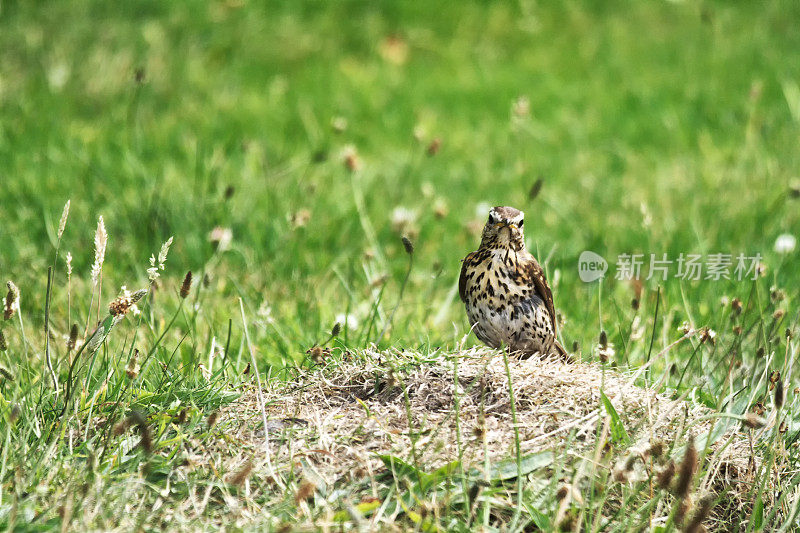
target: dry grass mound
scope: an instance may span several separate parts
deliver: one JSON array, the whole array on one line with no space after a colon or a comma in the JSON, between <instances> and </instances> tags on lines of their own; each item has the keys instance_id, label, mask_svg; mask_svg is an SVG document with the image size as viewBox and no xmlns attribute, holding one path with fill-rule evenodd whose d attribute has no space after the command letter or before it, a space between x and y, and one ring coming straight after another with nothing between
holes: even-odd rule
<instances>
[{"instance_id":1,"label":"dry grass mound","mask_svg":"<svg viewBox=\"0 0 800 533\"><path fill-rule=\"evenodd\" d=\"M407 352L366 352L323 364L323 368L301 372L288 383L277 380L268 383L260 396L255 389L247 391L240 401L224 410L223 418L239 420L238 439L264 449L263 417L266 421L271 465L278 472L299 469L317 485L331 486L351 480L372 478L387 467L379 456L388 454L428 471L458 460L463 468L486 472L505 461L514 472L517 444L522 458L551 451L552 461L544 460L540 466L547 468L556 460L575 467L560 470L562 483L576 487L601 470L617 481L635 483L650 478L653 484L670 456L680 465L688 435L694 437L702 468L693 483L694 494L726 494L742 506L757 463L752 452L752 438L736 419L713 413L707 408L636 386L630 377L595 365L571 364L550 360L505 360L497 351L475 349L454 354L435 354L425 357Z\"/></svg>"}]
</instances>

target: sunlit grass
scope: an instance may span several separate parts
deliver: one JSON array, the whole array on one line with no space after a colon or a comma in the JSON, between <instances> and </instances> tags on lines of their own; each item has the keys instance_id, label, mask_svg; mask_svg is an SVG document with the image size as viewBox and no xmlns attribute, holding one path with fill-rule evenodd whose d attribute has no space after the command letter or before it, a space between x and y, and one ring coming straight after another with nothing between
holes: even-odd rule
<instances>
[{"instance_id":1,"label":"sunlit grass","mask_svg":"<svg viewBox=\"0 0 800 533\"><path fill-rule=\"evenodd\" d=\"M0 523L54 528L80 514L92 528L116 528L120 512L146 528L170 525L164 511L188 496L204 504L182 528L213 527L214 504L246 507L242 527L264 508L292 525L348 510L331 500L318 508L295 500L303 481L277 488L260 477L258 497L224 477L247 461L233 441L220 454L239 459L178 476L176 469L203 443L219 442L221 429L206 420L255 377L290 379L332 356L377 347L448 353L473 344L455 287L462 257L475 248L488 205L512 205L526 211L528 245L546 267L561 318L563 344L586 361L608 358L607 369L639 371L638 383L732 415L777 416L773 433L753 445L762 459L750 501L766 523L790 517L798 480L788 476L781 492L768 496L770 464L785 468L796 458L796 419L797 251L775 246L779 235L800 233L797 138L800 133L798 5L781 1L742 6L712 3L454 5L335 3L331 5L143 2L113 9L87 1L48 5L4 4L0 9L0 274L19 288L19 309L1 323L0 382ZM531 506L532 488L513 478L501 487L514 502L522 493L525 511L487 499L469 511L461 499L437 527L551 524L558 516L556 483L548 489L549 506ZM675 277L645 279L650 253L676 260L680 254L761 254L764 270L758 279L681 281ZM639 502L641 487L603 493L581 485L586 506L569 515L588 529L635 528L667 504ZM122 288L148 290L137 314L119 322L95 352L84 347ZM604 255L612 268L601 283L584 284L578 277L577 259L584 249ZM646 254L641 283L614 280L614 263L619 254ZM142 449L137 424L118 432L132 411L146 415L154 449ZM638 510L604 526L607 500L636 502ZM175 236L168 259L155 284L147 272L164 242ZM425 499L444 483L468 488L473 479L447 474L415 496ZM92 276L99 217L108 233L105 255ZM785 383L785 406L773 409L776 382ZM194 272L192 290L180 295L186 271ZM397 458L430 475L412 456ZM425 528L427 516L408 522L404 526ZM591 471L604 485L609 472Z\"/></svg>"}]
</instances>

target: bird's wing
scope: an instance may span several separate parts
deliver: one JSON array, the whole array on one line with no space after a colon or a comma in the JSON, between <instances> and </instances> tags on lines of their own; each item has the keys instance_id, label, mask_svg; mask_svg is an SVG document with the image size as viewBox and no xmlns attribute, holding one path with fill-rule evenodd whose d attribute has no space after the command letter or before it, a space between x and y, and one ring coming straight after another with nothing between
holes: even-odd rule
<instances>
[{"instance_id":1,"label":"bird's wing","mask_svg":"<svg viewBox=\"0 0 800 533\"><path fill-rule=\"evenodd\" d=\"M463 259L460 273L459 282L459 295L462 301L466 303L466 291L467 277L466 273L468 264L471 262L474 252L472 252Z\"/></svg>"},{"instance_id":2,"label":"bird's wing","mask_svg":"<svg viewBox=\"0 0 800 533\"><path fill-rule=\"evenodd\" d=\"M534 257L531 260L525 263L526 274L532 282L539 297L544 301L551 318L554 336L557 334L556 317L552 292L544 275L544 271Z\"/></svg>"}]
</instances>

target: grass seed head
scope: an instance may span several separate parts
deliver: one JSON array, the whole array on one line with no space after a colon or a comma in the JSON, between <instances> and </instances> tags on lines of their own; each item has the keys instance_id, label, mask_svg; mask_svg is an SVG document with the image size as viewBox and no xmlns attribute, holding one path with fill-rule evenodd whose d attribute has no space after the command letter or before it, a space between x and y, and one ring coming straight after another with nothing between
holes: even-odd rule
<instances>
[{"instance_id":1,"label":"grass seed head","mask_svg":"<svg viewBox=\"0 0 800 533\"><path fill-rule=\"evenodd\" d=\"M531 201L535 200L541 192L543 185L543 178L539 177L533 184L529 190L528 195L528 199Z\"/></svg>"},{"instance_id":2,"label":"grass seed head","mask_svg":"<svg viewBox=\"0 0 800 533\"><path fill-rule=\"evenodd\" d=\"M112 301L109 305L109 313L113 316L123 316L139 301L144 297L147 292L144 288L129 295L124 294Z\"/></svg>"},{"instance_id":3,"label":"grass seed head","mask_svg":"<svg viewBox=\"0 0 800 533\"><path fill-rule=\"evenodd\" d=\"M407 236L403 236L402 238L402 242L405 250L408 255L413 255L414 251L414 246L412 242Z\"/></svg>"},{"instance_id":4,"label":"grass seed head","mask_svg":"<svg viewBox=\"0 0 800 533\"><path fill-rule=\"evenodd\" d=\"M242 486L249 478L254 468L253 460L247 460L244 464L236 473L232 475L230 479L229 484L233 486L238 487Z\"/></svg>"},{"instance_id":5,"label":"grass seed head","mask_svg":"<svg viewBox=\"0 0 800 533\"><path fill-rule=\"evenodd\" d=\"M305 481L298 489L294 499L298 504L311 498L316 490L316 485L309 481Z\"/></svg>"},{"instance_id":6,"label":"grass seed head","mask_svg":"<svg viewBox=\"0 0 800 533\"><path fill-rule=\"evenodd\" d=\"M192 281L192 271L187 271L184 279L180 289L180 297L185 300L188 295L191 289Z\"/></svg>"},{"instance_id":7,"label":"grass seed head","mask_svg":"<svg viewBox=\"0 0 800 533\"><path fill-rule=\"evenodd\" d=\"M78 335L78 325L74 322L71 328L69 336L67 341L67 345L66 345L68 353L75 349L77 341Z\"/></svg>"},{"instance_id":8,"label":"grass seed head","mask_svg":"<svg viewBox=\"0 0 800 533\"><path fill-rule=\"evenodd\" d=\"M786 294L784 290L774 286L770 287L770 298L773 303L776 303L782 301L786 298Z\"/></svg>"},{"instance_id":9,"label":"grass seed head","mask_svg":"<svg viewBox=\"0 0 800 533\"><path fill-rule=\"evenodd\" d=\"M8 381L12 382L14 381L14 377L12 373L6 369L2 367L0 367L0 377L1 377Z\"/></svg>"},{"instance_id":10,"label":"grass seed head","mask_svg":"<svg viewBox=\"0 0 800 533\"><path fill-rule=\"evenodd\" d=\"M436 155L439 151L441 147L441 138L434 138L430 143L427 148L427 155L432 157Z\"/></svg>"},{"instance_id":11,"label":"grass seed head","mask_svg":"<svg viewBox=\"0 0 800 533\"><path fill-rule=\"evenodd\" d=\"M733 313L737 315L741 313L743 306L742 301L737 297L738 298L734 298L731 302L731 308L733 312Z\"/></svg>"},{"instance_id":12,"label":"grass seed head","mask_svg":"<svg viewBox=\"0 0 800 533\"><path fill-rule=\"evenodd\" d=\"M744 417L742 422L744 426L753 429L758 429L764 427L765 423L764 419L760 417L754 413L747 413Z\"/></svg>"},{"instance_id":13,"label":"grass seed head","mask_svg":"<svg viewBox=\"0 0 800 533\"><path fill-rule=\"evenodd\" d=\"M320 364L324 361L327 354L325 350L321 346L317 345L310 348L307 352L310 357L315 363Z\"/></svg>"},{"instance_id":14,"label":"grass seed head","mask_svg":"<svg viewBox=\"0 0 800 533\"><path fill-rule=\"evenodd\" d=\"M361 168L361 162L355 147L351 145L346 147L343 151L343 161L346 168L352 172L355 172Z\"/></svg>"},{"instance_id":15,"label":"grass seed head","mask_svg":"<svg viewBox=\"0 0 800 533\"><path fill-rule=\"evenodd\" d=\"M783 407L785 398L783 382L779 380L775 382L774 397L774 403L776 409L780 409Z\"/></svg>"},{"instance_id":16,"label":"grass seed head","mask_svg":"<svg viewBox=\"0 0 800 533\"><path fill-rule=\"evenodd\" d=\"M690 435L685 454L680 466L675 489L675 493L678 498L684 499L688 496L691 485L692 479L697 468L697 463L698 457L693 435Z\"/></svg>"},{"instance_id":17,"label":"grass seed head","mask_svg":"<svg viewBox=\"0 0 800 533\"><path fill-rule=\"evenodd\" d=\"M19 290L13 282L9 280L7 284L8 291L4 303L4 320L10 320L19 309L19 305L20 295Z\"/></svg>"},{"instance_id":18,"label":"grass seed head","mask_svg":"<svg viewBox=\"0 0 800 533\"><path fill-rule=\"evenodd\" d=\"M64 206L60 220L57 235L57 239L61 240L63 233L65 229L70 207L70 200L68 200Z\"/></svg>"},{"instance_id":19,"label":"grass seed head","mask_svg":"<svg viewBox=\"0 0 800 533\"><path fill-rule=\"evenodd\" d=\"M147 270L149 280L152 284L160 277L160 271L165 271L165 264L169 250L173 241L173 237L171 235L162 245L157 258L151 255L150 260L150 266Z\"/></svg>"},{"instance_id":20,"label":"grass seed head","mask_svg":"<svg viewBox=\"0 0 800 533\"><path fill-rule=\"evenodd\" d=\"M12 424L16 422L19 418L21 415L21 409L19 405L15 403L11 407L9 414L9 422Z\"/></svg>"},{"instance_id":21,"label":"grass seed head","mask_svg":"<svg viewBox=\"0 0 800 533\"><path fill-rule=\"evenodd\" d=\"M130 418L126 417L125 419L118 423L114 426L112 432L114 436L119 436L126 432L129 427L131 422Z\"/></svg>"},{"instance_id":22,"label":"grass seed head","mask_svg":"<svg viewBox=\"0 0 800 533\"><path fill-rule=\"evenodd\" d=\"M449 209L447 201L443 198L437 198L434 203L433 207L434 215L437 219L443 219L449 214Z\"/></svg>"},{"instance_id":23,"label":"grass seed head","mask_svg":"<svg viewBox=\"0 0 800 533\"><path fill-rule=\"evenodd\" d=\"M486 433L486 423L485 418L482 412L479 415L478 422L473 430L474 436L482 441Z\"/></svg>"},{"instance_id":24,"label":"grass seed head","mask_svg":"<svg viewBox=\"0 0 800 533\"><path fill-rule=\"evenodd\" d=\"M103 266L106 250L108 238L103 218L101 215L98 219L98 224L96 230L94 239L95 249L95 259L91 271L92 286L96 286Z\"/></svg>"},{"instance_id":25,"label":"grass seed head","mask_svg":"<svg viewBox=\"0 0 800 533\"><path fill-rule=\"evenodd\" d=\"M663 440L659 439L654 439L650 444L650 445L645 452L645 456L648 456L656 458L660 458L664 453L666 449L666 444Z\"/></svg>"},{"instance_id":26,"label":"grass seed head","mask_svg":"<svg viewBox=\"0 0 800 533\"><path fill-rule=\"evenodd\" d=\"M703 327L700 331L700 344L704 343L715 344L716 342L716 335L717 337L716 331L708 327Z\"/></svg>"},{"instance_id":27,"label":"grass seed head","mask_svg":"<svg viewBox=\"0 0 800 533\"><path fill-rule=\"evenodd\" d=\"M657 474L656 479L657 484L660 488L665 490L669 488L671 482L674 477L676 470L676 466L673 460L670 459L662 470Z\"/></svg>"},{"instance_id":28,"label":"grass seed head","mask_svg":"<svg viewBox=\"0 0 800 533\"><path fill-rule=\"evenodd\" d=\"M126 367L125 371L127 376L130 380L134 380L138 376L139 372L139 368L138 359L139 353L138 349L134 349L134 351Z\"/></svg>"},{"instance_id":29,"label":"grass seed head","mask_svg":"<svg viewBox=\"0 0 800 533\"><path fill-rule=\"evenodd\" d=\"M341 332L342 326L340 322L336 322L333 327L331 331L331 337L338 337Z\"/></svg>"},{"instance_id":30,"label":"grass seed head","mask_svg":"<svg viewBox=\"0 0 800 533\"><path fill-rule=\"evenodd\" d=\"M800 180L796 180L791 183L789 187L789 196L794 199L800 198Z\"/></svg>"},{"instance_id":31,"label":"grass seed head","mask_svg":"<svg viewBox=\"0 0 800 533\"><path fill-rule=\"evenodd\" d=\"M8 346L2 330L0 330L0 351L6 351L8 348Z\"/></svg>"},{"instance_id":32,"label":"grass seed head","mask_svg":"<svg viewBox=\"0 0 800 533\"><path fill-rule=\"evenodd\" d=\"M150 454L153 452L153 447L152 436L148 426L145 422L137 425L140 433L140 441L138 445L145 453Z\"/></svg>"},{"instance_id":33,"label":"grass seed head","mask_svg":"<svg viewBox=\"0 0 800 533\"><path fill-rule=\"evenodd\" d=\"M688 523L685 529L686 533L699 533L705 529L702 523L706 519L712 508L713 504L716 499L716 496L712 494L707 494L700 498L696 505Z\"/></svg>"}]
</instances>

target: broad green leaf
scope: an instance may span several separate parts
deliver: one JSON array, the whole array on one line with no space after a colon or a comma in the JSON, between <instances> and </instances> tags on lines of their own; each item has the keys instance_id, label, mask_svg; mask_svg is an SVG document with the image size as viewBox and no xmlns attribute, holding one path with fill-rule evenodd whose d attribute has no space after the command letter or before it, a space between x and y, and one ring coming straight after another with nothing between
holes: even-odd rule
<instances>
[{"instance_id":1,"label":"broad green leaf","mask_svg":"<svg viewBox=\"0 0 800 533\"><path fill-rule=\"evenodd\" d=\"M627 445L629 444L631 440L616 410L611 402L601 389L600 393L602 402L606 411L611 419L611 434L615 443Z\"/></svg>"},{"instance_id":2,"label":"broad green leaf","mask_svg":"<svg viewBox=\"0 0 800 533\"><path fill-rule=\"evenodd\" d=\"M361 502L353 508L363 516L366 516L370 514L375 510L379 508L382 503L382 500L372 500L374 501ZM342 510L334 513L334 521L339 522L344 522L350 519L350 513L346 510Z\"/></svg>"},{"instance_id":3,"label":"broad green leaf","mask_svg":"<svg viewBox=\"0 0 800 533\"><path fill-rule=\"evenodd\" d=\"M405 513L422 531L429 532L437 532L441 531L432 521L430 517L423 518L419 513L409 509L401 499L399 501Z\"/></svg>"},{"instance_id":4,"label":"broad green leaf","mask_svg":"<svg viewBox=\"0 0 800 533\"><path fill-rule=\"evenodd\" d=\"M554 454L550 451L541 451L522 457L519 468L515 459L510 459L502 461L492 465L489 471L489 476L490 480L496 482L514 479L519 475L526 475L534 471L548 466L554 462ZM483 473L476 469L471 469L468 475L483 478Z\"/></svg>"},{"instance_id":5,"label":"broad green leaf","mask_svg":"<svg viewBox=\"0 0 800 533\"><path fill-rule=\"evenodd\" d=\"M546 515L537 509L529 505L525 504L526 509L531 516L531 518L536 527L543 531L550 531L552 530L550 518Z\"/></svg>"},{"instance_id":6,"label":"broad green leaf","mask_svg":"<svg viewBox=\"0 0 800 533\"><path fill-rule=\"evenodd\" d=\"M763 531L763 517L764 505L763 500L760 495L759 495L756 501L753 512L752 517L752 521L753 527L755 531Z\"/></svg>"}]
</instances>

